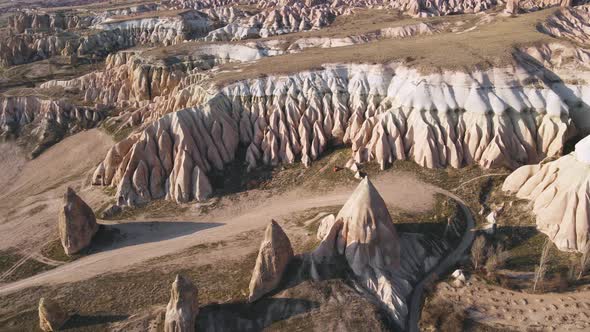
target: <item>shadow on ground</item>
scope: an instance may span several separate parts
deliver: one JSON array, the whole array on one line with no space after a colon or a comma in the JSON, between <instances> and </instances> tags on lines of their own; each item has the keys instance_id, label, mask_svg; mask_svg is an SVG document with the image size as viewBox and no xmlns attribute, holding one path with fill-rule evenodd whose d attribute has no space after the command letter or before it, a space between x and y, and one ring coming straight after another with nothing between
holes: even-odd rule
<instances>
[{"instance_id":1,"label":"shadow on ground","mask_svg":"<svg viewBox=\"0 0 590 332\"><path fill-rule=\"evenodd\" d=\"M81 315L75 314L71 316L71 317L60 330L78 329L83 328L89 327L122 321L128 318L128 315Z\"/></svg>"}]
</instances>

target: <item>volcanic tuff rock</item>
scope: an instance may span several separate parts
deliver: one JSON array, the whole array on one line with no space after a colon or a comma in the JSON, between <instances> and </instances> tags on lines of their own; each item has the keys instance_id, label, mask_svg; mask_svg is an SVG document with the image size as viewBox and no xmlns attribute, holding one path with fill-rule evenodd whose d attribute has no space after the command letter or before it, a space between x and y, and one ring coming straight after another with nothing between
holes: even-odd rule
<instances>
[{"instance_id":1,"label":"volcanic tuff rock","mask_svg":"<svg viewBox=\"0 0 590 332\"><path fill-rule=\"evenodd\" d=\"M555 37L561 37L566 38L576 43L590 45L590 5L584 5L571 8L564 8L558 11L549 17L546 22L542 23L542 29L547 33Z\"/></svg>"},{"instance_id":2,"label":"volcanic tuff rock","mask_svg":"<svg viewBox=\"0 0 590 332\"><path fill-rule=\"evenodd\" d=\"M530 200L536 217L537 228L549 236L559 249L569 251L584 251L589 243L590 220L590 135L575 145L575 151L554 161L547 162L536 165L529 165L519 168L506 178L502 190L515 193L517 197Z\"/></svg>"},{"instance_id":3,"label":"volcanic tuff rock","mask_svg":"<svg viewBox=\"0 0 590 332\"><path fill-rule=\"evenodd\" d=\"M0 66L8 66L26 63L48 58L59 55L69 56L75 54L79 56L90 55L105 56L117 50L150 43L167 45L176 44L186 40L203 36L213 29L213 23L205 14L194 11L183 11L160 16L156 13L152 16L145 14L137 18L132 17L125 19L107 19L102 22L87 22L78 26L85 29L64 32L60 28L50 33L45 31L55 25L62 26L68 23L52 22L49 15L36 15L19 14L11 19L11 23L17 32L25 32L11 35L0 43ZM27 30L26 26L34 26L33 31ZM91 23L95 23L92 31L88 25Z\"/></svg>"},{"instance_id":4,"label":"volcanic tuff rock","mask_svg":"<svg viewBox=\"0 0 590 332\"><path fill-rule=\"evenodd\" d=\"M505 13L511 15L516 15L519 13L520 9L519 5L520 1L521 0L508 0L506 3Z\"/></svg>"},{"instance_id":5,"label":"volcanic tuff rock","mask_svg":"<svg viewBox=\"0 0 590 332\"><path fill-rule=\"evenodd\" d=\"M54 30L58 29L65 30L82 29L87 28L94 24L94 17L90 16L81 16L69 14L61 12L49 13L45 14L32 12L33 13L19 12L8 18L8 26L17 33L24 33L27 29L40 30Z\"/></svg>"},{"instance_id":6,"label":"volcanic tuff rock","mask_svg":"<svg viewBox=\"0 0 590 332\"><path fill-rule=\"evenodd\" d=\"M452 216L443 234L428 235L409 233L397 233L395 227L383 200L371 182L366 177L357 187L335 218L331 226L317 248L311 254L311 276L315 281L328 277L327 271L334 269L336 263L341 269L342 257L353 272L353 282L357 288L375 296L400 328L405 327L405 322L408 311L407 301L414 285L430 271L442 258L447 256L450 249L455 247L454 243L460 240L464 229L464 221L459 214Z\"/></svg>"},{"instance_id":7,"label":"volcanic tuff rock","mask_svg":"<svg viewBox=\"0 0 590 332\"><path fill-rule=\"evenodd\" d=\"M300 4L279 7L266 10L250 17L246 17L229 24L224 27L209 33L205 39L209 41L225 41L264 37L301 31L316 30L321 28L330 24L339 13L332 8L325 6L311 8Z\"/></svg>"},{"instance_id":8,"label":"volcanic tuff rock","mask_svg":"<svg viewBox=\"0 0 590 332\"><path fill-rule=\"evenodd\" d=\"M213 29L213 22L204 14L197 11L189 10L176 12L165 12L157 11L151 16L144 14L136 17L132 16L120 19L108 19L98 25L97 28L109 31L119 31L125 34L137 44L143 44L154 43L168 45L174 44L206 34Z\"/></svg>"},{"instance_id":9,"label":"volcanic tuff rock","mask_svg":"<svg viewBox=\"0 0 590 332\"><path fill-rule=\"evenodd\" d=\"M195 165L206 174L213 168L220 170L233 159L239 143L247 147L245 160L249 169L265 164L294 163L297 159L307 166L322 155L328 145L345 143L352 147L352 156L356 162L376 161L383 169L396 160L410 159L425 167L461 167L475 163L487 168L504 167L513 168L559 154L571 128L570 108L581 114L586 104L578 101L590 99L590 90L587 86L566 85L562 82L532 86L527 83L538 73L522 69L467 73L447 72L440 74L422 75L401 65L332 65L323 70L237 82L222 88L206 90L195 84L181 90L171 99L162 99L152 109L158 116L190 105L200 105L157 118L120 150L120 158L106 158L95 173L93 183L118 186L119 202L132 205L139 199L166 197L182 202L196 197L192 184ZM149 188L134 182L133 177L141 162L150 175ZM579 128L587 126L588 117L580 117Z\"/></svg>"},{"instance_id":10,"label":"volcanic tuff rock","mask_svg":"<svg viewBox=\"0 0 590 332\"><path fill-rule=\"evenodd\" d=\"M58 217L58 229L62 245L66 254L71 255L76 253L90 245L92 239L99 227L96 221L94 213L90 207L77 195L73 189L68 187L66 193L64 194L63 207L60 209Z\"/></svg>"},{"instance_id":11,"label":"volcanic tuff rock","mask_svg":"<svg viewBox=\"0 0 590 332\"><path fill-rule=\"evenodd\" d=\"M31 156L36 157L47 148L58 142L68 134L79 132L80 130L92 128L99 124L106 116L106 112L90 108L75 106L63 100L50 100L32 96L11 96L7 97L0 97L0 137L8 137L31 136L29 143L35 143Z\"/></svg>"},{"instance_id":12,"label":"volcanic tuff rock","mask_svg":"<svg viewBox=\"0 0 590 332\"><path fill-rule=\"evenodd\" d=\"M181 275L177 275L172 285L170 301L167 306L165 315L164 330L166 332L195 332L196 317L199 311L198 298L198 291L194 284L187 278Z\"/></svg>"},{"instance_id":13,"label":"volcanic tuff rock","mask_svg":"<svg viewBox=\"0 0 590 332\"><path fill-rule=\"evenodd\" d=\"M359 282L370 292L379 298L398 323L402 326L407 314L407 306L404 300L411 290L411 286L404 280L397 277L400 269L400 241L394 225L384 201L368 178L365 177L344 205L336 217L338 221L342 221L343 225L337 239L337 248L339 253L345 255L347 261Z\"/></svg>"},{"instance_id":14,"label":"volcanic tuff rock","mask_svg":"<svg viewBox=\"0 0 590 332\"><path fill-rule=\"evenodd\" d=\"M251 302L255 301L267 293L275 289L279 284L288 264L293 256L293 250L289 239L280 226L273 219L265 231L265 236L260 248L255 267L253 271L249 287L250 291L248 300Z\"/></svg>"},{"instance_id":15,"label":"volcanic tuff rock","mask_svg":"<svg viewBox=\"0 0 590 332\"><path fill-rule=\"evenodd\" d=\"M47 298L41 298L39 302L38 310L39 316L39 325L42 331L50 332L53 331L58 331L65 323L69 318L69 316L67 312L63 310L57 302Z\"/></svg>"},{"instance_id":16,"label":"volcanic tuff rock","mask_svg":"<svg viewBox=\"0 0 590 332\"><path fill-rule=\"evenodd\" d=\"M330 232L336 220L334 215L332 214L331 214L321 219L317 232L317 239L319 240L323 240Z\"/></svg>"}]
</instances>

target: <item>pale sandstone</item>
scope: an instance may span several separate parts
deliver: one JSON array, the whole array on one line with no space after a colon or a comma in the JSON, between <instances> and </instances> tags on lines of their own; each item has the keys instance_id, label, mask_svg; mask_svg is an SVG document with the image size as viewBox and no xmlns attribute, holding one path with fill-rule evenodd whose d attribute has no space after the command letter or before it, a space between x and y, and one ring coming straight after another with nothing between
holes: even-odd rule
<instances>
[{"instance_id":1,"label":"pale sandstone","mask_svg":"<svg viewBox=\"0 0 590 332\"><path fill-rule=\"evenodd\" d=\"M251 279L249 289L250 290L248 301L253 302L257 300L277 287L281 280L289 262L293 257L293 250L289 239L282 229L273 219L265 231L265 235L260 247L258 255Z\"/></svg>"},{"instance_id":2,"label":"pale sandstone","mask_svg":"<svg viewBox=\"0 0 590 332\"><path fill-rule=\"evenodd\" d=\"M71 255L77 253L91 244L91 240L98 230L98 226L94 213L90 207L75 193L73 189L68 187L63 200L63 207L59 210L58 221L58 229L62 245L66 254Z\"/></svg>"},{"instance_id":3,"label":"pale sandstone","mask_svg":"<svg viewBox=\"0 0 590 332\"><path fill-rule=\"evenodd\" d=\"M198 296L198 291L195 285L187 278L181 275L177 275L174 282L172 284L170 299L166 308L164 327L164 332L194 332L196 327L196 317L199 311Z\"/></svg>"},{"instance_id":4,"label":"pale sandstone","mask_svg":"<svg viewBox=\"0 0 590 332\"><path fill-rule=\"evenodd\" d=\"M39 302L38 310L39 316L39 325L41 330L46 332L59 331L69 318L68 313L62 309L60 305L55 301L48 298L41 298Z\"/></svg>"}]
</instances>

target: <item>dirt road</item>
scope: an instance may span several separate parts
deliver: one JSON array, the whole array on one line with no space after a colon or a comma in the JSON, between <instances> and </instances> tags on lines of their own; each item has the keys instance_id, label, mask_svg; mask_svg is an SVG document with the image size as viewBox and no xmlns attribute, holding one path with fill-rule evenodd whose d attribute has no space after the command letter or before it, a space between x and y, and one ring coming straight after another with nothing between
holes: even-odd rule
<instances>
[{"instance_id":1,"label":"dirt road","mask_svg":"<svg viewBox=\"0 0 590 332\"><path fill-rule=\"evenodd\" d=\"M126 270L131 266L149 259L173 253L198 244L212 242L230 238L246 231L262 227L273 217L280 221L282 216L287 216L296 212L318 207L340 205L348 198L354 187L338 187L322 194L310 194L300 190L296 190L272 197L255 200L249 198L231 208L221 218L209 217L181 220L177 217L167 221L156 220L126 221L115 225L127 236L124 242L115 244L112 249L88 256L27 279L0 286L0 295L20 290L29 287L47 284L55 284L79 281L106 273ZM424 211L433 207L435 188L416 179L413 175L406 173L388 173L375 178L373 182L388 204L407 211ZM231 217L231 210L240 211Z\"/></svg>"},{"instance_id":2,"label":"dirt road","mask_svg":"<svg viewBox=\"0 0 590 332\"><path fill-rule=\"evenodd\" d=\"M424 297L424 289L426 284L431 281L433 276L438 276L443 275L451 268L456 265L473 241L475 234L474 230L475 226L475 221L471 212L466 203L459 197L443 189L436 189L438 193L442 194L456 201L459 205L466 217L467 227L459 245L450 253L415 286L411 297L409 307L409 314L407 326L407 330L411 332L419 332L419 324L421 309Z\"/></svg>"}]
</instances>

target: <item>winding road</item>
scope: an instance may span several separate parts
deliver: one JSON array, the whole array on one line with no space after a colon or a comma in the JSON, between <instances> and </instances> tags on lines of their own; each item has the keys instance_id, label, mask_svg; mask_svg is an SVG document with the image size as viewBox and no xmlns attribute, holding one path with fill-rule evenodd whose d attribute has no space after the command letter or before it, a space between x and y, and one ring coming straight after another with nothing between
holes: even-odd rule
<instances>
[{"instance_id":1,"label":"winding road","mask_svg":"<svg viewBox=\"0 0 590 332\"><path fill-rule=\"evenodd\" d=\"M424 289L427 283L437 276L442 275L458 263L464 253L470 246L474 239L475 235L474 229L475 225L475 221L471 212L466 203L461 198L450 192L442 189L436 189L437 193L444 195L456 201L466 216L466 230L458 246L451 252L416 285L412 293L409 306L409 314L407 322L407 330L410 332L419 332L419 322L424 296Z\"/></svg>"},{"instance_id":2,"label":"winding road","mask_svg":"<svg viewBox=\"0 0 590 332\"><path fill-rule=\"evenodd\" d=\"M114 247L60 266L32 277L0 286L0 296L34 286L75 282L91 278L106 273L126 271L133 265L155 258L175 253L199 244L228 239L245 232L263 227L273 218L279 220L283 217L312 208L340 205L344 203L354 189L355 185L347 187L335 187L324 193L311 194L303 190L295 190L279 195L258 198L246 197L241 203L232 201L227 213L221 216L205 216L187 215L164 221L160 220L125 221L111 225L127 236ZM408 173L399 172L379 175L372 180L385 201L392 206L407 211L426 211L434 205L434 195L439 189L420 181Z\"/></svg>"}]
</instances>

